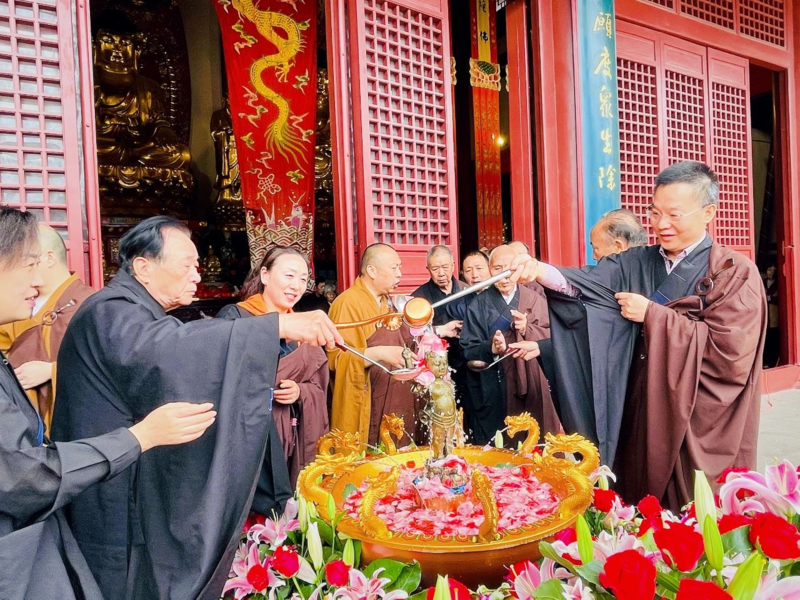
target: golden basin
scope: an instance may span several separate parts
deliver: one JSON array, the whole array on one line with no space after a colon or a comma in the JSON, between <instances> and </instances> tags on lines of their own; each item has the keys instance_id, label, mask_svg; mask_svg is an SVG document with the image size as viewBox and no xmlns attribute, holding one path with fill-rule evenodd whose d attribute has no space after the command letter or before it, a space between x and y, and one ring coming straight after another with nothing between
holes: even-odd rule
<instances>
[{"instance_id":1,"label":"golden basin","mask_svg":"<svg viewBox=\"0 0 800 600\"><path fill-rule=\"evenodd\" d=\"M537 479L550 485L559 502L555 513L536 522L516 529L496 531L498 517L490 483L488 496L480 498L486 517L479 536L443 536L408 534L389 531L384 522L373 511L376 500L395 491L400 469L422 467L431 454L428 448L396 452L393 443L387 444L387 454L365 458L357 435L333 431L321 439L318 446L319 457L299 475L298 493L315 504L321 518L331 523L327 507L331 495L339 516L344 510L347 491L369 480L369 486L364 493L358 520L345 513L338 525L339 531L362 542L362 556L366 563L381 558L392 558L403 561L417 560L421 564L423 586L434 585L438 574L446 574L473 588L481 584L495 586L501 583L508 567L522 560L539 558L538 543L571 525L592 503L592 486L589 476L599 464L599 455L592 444L578 435L548 435L541 455L532 452L539 436L538 424L528 414L510 418L509 435L526 430L529 435L519 452L504 449L463 446L453 452L472 465L509 466L526 465ZM578 453L583 458L577 463L572 457ZM473 491L478 485L473 476Z\"/></svg>"}]
</instances>

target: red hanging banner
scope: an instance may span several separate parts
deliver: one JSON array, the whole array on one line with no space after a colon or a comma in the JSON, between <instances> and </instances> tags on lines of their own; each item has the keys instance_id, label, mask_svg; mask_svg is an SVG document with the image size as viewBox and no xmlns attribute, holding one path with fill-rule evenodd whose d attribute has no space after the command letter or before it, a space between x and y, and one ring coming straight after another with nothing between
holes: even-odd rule
<instances>
[{"instance_id":1,"label":"red hanging banner","mask_svg":"<svg viewBox=\"0 0 800 600\"><path fill-rule=\"evenodd\" d=\"M313 262L314 166L316 116L316 36L317 2L310 0L216 0L215 5L222 33L231 112L240 166L242 193L247 219L247 229L252 263L256 264L271 246L293 246Z\"/></svg>"},{"instance_id":2,"label":"red hanging banner","mask_svg":"<svg viewBox=\"0 0 800 600\"><path fill-rule=\"evenodd\" d=\"M492 248L503 243L503 229L501 187L501 168L499 138L500 132L499 106L500 70L497 60L496 12L493 0L470 0L472 49L470 61L470 83L473 89L473 102L475 141L476 185L478 208L479 243L481 247Z\"/></svg>"}]
</instances>

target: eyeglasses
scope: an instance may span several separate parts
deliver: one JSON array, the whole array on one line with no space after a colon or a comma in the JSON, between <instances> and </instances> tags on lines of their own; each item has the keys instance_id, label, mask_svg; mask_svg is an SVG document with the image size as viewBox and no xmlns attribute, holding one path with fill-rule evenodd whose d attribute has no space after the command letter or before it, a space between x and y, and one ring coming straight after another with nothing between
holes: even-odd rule
<instances>
[{"instance_id":1,"label":"eyeglasses","mask_svg":"<svg viewBox=\"0 0 800 600\"><path fill-rule=\"evenodd\" d=\"M674 224L680 223L685 218L704 209L707 205L704 206L684 214L664 215L651 206L646 209L647 214L650 220L654 222L660 222L662 219L669 223Z\"/></svg>"}]
</instances>

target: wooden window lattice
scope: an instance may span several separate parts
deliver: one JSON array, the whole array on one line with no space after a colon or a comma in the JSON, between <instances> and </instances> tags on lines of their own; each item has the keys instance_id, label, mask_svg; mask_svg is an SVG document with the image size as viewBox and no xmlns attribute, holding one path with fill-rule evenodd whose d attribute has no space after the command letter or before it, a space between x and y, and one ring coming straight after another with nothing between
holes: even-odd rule
<instances>
[{"instance_id":1,"label":"wooden window lattice","mask_svg":"<svg viewBox=\"0 0 800 600\"><path fill-rule=\"evenodd\" d=\"M51 0L0 0L0 204L27 210L57 230L65 240L69 251L72 268L83 274L83 254L82 227L79 202L77 142L77 119L75 115L74 85L69 83L74 73L63 64L72 64L72 34L69 5Z\"/></svg>"},{"instance_id":2,"label":"wooden window lattice","mask_svg":"<svg viewBox=\"0 0 800 600\"><path fill-rule=\"evenodd\" d=\"M635 213L647 229L651 243L655 242L646 213L646 206L650 203L655 177L659 170L657 76L656 67L618 57L618 82L620 145L620 177L621 205Z\"/></svg>"},{"instance_id":3,"label":"wooden window lattice","mask_svg":"<svg viewBox=\"0 0 800 600\"><path fill-rule=\"evenodd\" d=\"M682 0L681 5L681 11L682 13L730 30L734 30L734 5L733 0Z\"/></svg>"},{"instance_id":4,"label":"wooden window lattice","mask_svg":"<svg viewBox=\"0 0 800 600\"><path fill-rule=\"evenodd\" d=\"M669 163L688 160L706 162L706 127L704 93L704 83L701 79L672 71L665 71L665 83L667 154Z\"/></svg>"},{"instance_id":5,"label":"wooden window lattice","mask_svg":"<svg viewBox=\"0 0 800 600\"><path fill-rule=\"evenodd\" d=\"M742 34L781 47L785 46L785 0L739 0L740 18L740 30Z\"/></svg>"},{"instance_id":6,"label":"wooden window lattice","mask_svg":"<svg viewBox=\"0 0 800 600\"><path fill-rule=\"evenodd\" d=\"M712 82L711 93L712 135L712 146L714 154L714 167L720 181L720 194L716 227L716 237L719 242L731 247L750 247L752 243L750 224L752 210L749 191L747 104L744 89L737 88Z\"/></svg>"},{"instance_id":7,"label":"wooden window lattice","mask_svg":"<svg viewBox=\"0 0 800 600\"><path fill-rule=\"evenodd\" d=\"M443 55L441 23L439 19L382 0L367 0L365 4L365 30L369 148L369 156L373 241L397 245L417 245L428 246L450 243L450 224L444 83L445 79Z\"/></svg>"}]
</instances>

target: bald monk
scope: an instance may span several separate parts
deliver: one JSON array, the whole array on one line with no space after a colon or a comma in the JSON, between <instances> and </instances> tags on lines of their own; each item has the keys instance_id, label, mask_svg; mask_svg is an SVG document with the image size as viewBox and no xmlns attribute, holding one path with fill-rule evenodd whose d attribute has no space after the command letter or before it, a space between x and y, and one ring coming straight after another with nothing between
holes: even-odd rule
<instances>
[{"instance_id":1,"label":"bald monk","mask_svg":"<svg viewBox=\"0 0 800 600\"><path fill-rule=\"evenodd\" d=\"M55 229L43 224L38 225L38 237L41 250L39 269L43 281L31 318L0 326L0 350L7 353L8 359L34 407L39 413L45 427L45 433L49 435L50 426L55 398L56 358L68 324L82 302L95 291L84 284L77 276L70 273L67 264L67 254L64 241Z\"/></svg>"},{"instance_id":2,"label":"bald monk","mask_svg":"<svg viewBox=\"0 0 800 600\"><path fill-rule=\"evenodd\" d=\"M607 256L625 251L633 247L646 246L648 241L646 231L634 213L626 209L615 209L604 214L599 221L595 224L590 233L590 243L593 249L593 258L596 262Z\"/></svg>"},{"instance_id":3,"label":"bald monk","mask_svg":"<svg viewBox=\"0 0 800 600\"><path fill-rule=\"evenodd\" d=\"M466 360L479 360L489 363L511 350L515 355L499 365L480 373L480 388L470 390L473 413L470 421L473 425L473 441L478 444L486 443L502 427L505 416L528 411L536 418L544 432L559 432L560 425L543 372L535 359L539 354L538 341L549 338L549 322L545 297L534 292L527 286L516 283L507 277L476 297L468 306L460 341ZM494 275L513 267L528 254L518 254L511 246L504 245L495 249L490 258L490 273Z\"/></svg>"},{"instance_id":4,"label":"bald monk","mask_svg":"<svg viewBox=\"0 0 800 600\"><path fill-rule=\"evenodd\" d=\"M388 297L400 282L402 264L398 253L389 245L377 243L367 247L362 255L359 276L352 286L335 299L329 310L329 318L336 324L362 321L390 312ZM371 404L370 364L355 355L338 349L327 350L333 383L333 395L331 417L331 428L352 432L358 432L364 441L369 439ZM368 348L368 339L377 331L376 323L340 330L345 343L390 368L401 368L405 366L401 345L374 345Z\"/></svg>"}]
</instances>

